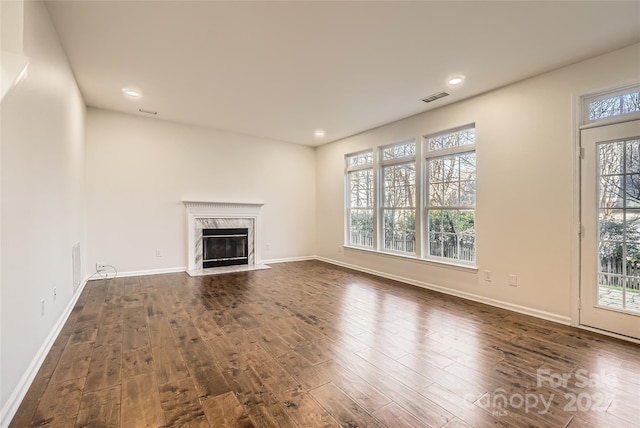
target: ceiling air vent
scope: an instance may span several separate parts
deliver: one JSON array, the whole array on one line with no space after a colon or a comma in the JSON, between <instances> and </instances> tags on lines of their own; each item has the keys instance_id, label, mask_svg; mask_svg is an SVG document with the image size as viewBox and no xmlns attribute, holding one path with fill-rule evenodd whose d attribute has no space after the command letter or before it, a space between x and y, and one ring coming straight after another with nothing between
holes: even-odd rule
<instances>
[{"instance_id":1,"label":"ceiling air vent","mask_svg":"<svg viewBox=\"0 0 640 428\"><path fill-rule=\"evenodd\" d=\"M423 102L428 103L432 102L444 97L448 96L449 94L445 92L440 92L427 97L422 99Z\"/></svg>"}]
</instances>

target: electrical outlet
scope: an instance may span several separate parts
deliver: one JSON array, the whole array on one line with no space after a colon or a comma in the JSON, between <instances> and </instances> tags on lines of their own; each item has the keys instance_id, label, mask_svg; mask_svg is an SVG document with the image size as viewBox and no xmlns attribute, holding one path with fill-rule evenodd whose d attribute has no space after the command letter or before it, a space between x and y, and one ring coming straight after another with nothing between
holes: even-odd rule
<instances>
[{"instance_id":1,"label":"electrical outlet","mask_svg":"<svg viewBox=\"0 0 640 428\"><path fill-rule=\"evenodd\" d=\"M158 257L162 257L162 251L160 249L156 249L155 256Z\"/></svg>"},{"instance_id":2,"label":"electrical outlet","mask_svg":"<svg viewBox=\"0 0 640 428\"><path fill-rule=\"evenodd\" d=\"M340 245L338 247L338 253L341 254L343 253L343 247L344 246Z\"/></svg>"},{"instance_id":3,"label":"electrical outlet","mask_svg":"<svg viewBox=\"0 0 640 428\"><path fill-rule=\"evenodd\" d=\"M510 274L512 275L508 275L508 282L509 286L517 287L517 275Z\"/></svg>"},{"instance_id":4,"label":"electrical outlet","mask_svg":"<svg viewBox=\"0 0 640 428\"><path fill-rule=\"evenodd\" d=\"M270 243L266 243L265 245L265 249L266 251L270 251L271 249L271 245Z\"/></svg>"},{"instance_id":5,"label":"electrical outlet","mask_svg":"<svg viewBox=\"0 0 640 428\"><path fill-rule=\"evenodd\" d=\"M484 271L484 281L488 282L492 282L492 272L490 271Z\"/></svg>"},{"instance_id":6,"label":"electrical outlet","mask_svg":"<svg viewBox=\"0 0 640 428\"><path fill-rule=\"evenodd\" d=\"M55 301L57 298L57 289L55 286L53 289L53 300Z\"/></svg>"},{"instance_id":7,"label":"electrical outlet","mask_svg":"<svg viewBox=\"0 0 640 428\"><path fill-rule=\"evenodd\" d=\"M107 266L105 263L96 263L96 271L101 271L106 270Z\"/></svg>"}]
</instances>

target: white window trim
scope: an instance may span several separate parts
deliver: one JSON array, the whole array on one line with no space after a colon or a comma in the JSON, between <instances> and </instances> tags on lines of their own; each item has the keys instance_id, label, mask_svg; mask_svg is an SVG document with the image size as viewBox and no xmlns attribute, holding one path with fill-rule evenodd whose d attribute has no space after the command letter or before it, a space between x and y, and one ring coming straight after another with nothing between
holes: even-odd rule
<instances>
[{"instance_id":1,"label":"white window trim","mask_svg":"<svg viewBox=\"0 0 640 428\"><path fill-rule=\"evenodd\" d=\"M449 149L434 151L428 151L428 139L468 129L476 129L475 123L470 123L452 128L439 132L401 140L394 143L382 145L345 154L345 177L344 181L345 197L344 203L345 211L343 232L344 230L343 249L350 251L356 251L415 262L428 266L435 266L473 272L478 271L477 262L477 254L474 262L428 255L425 239L428 227L426 223L428 206L426 191L428 182L427 170L427 159L449 156L453 154L476 152L476 144L468 144ZM385 249L382 240L383 216L382 168L385 166L402 164L414 162L415 168L415 193L416 197L415 206L416 225L415 238L415 254ZM350 190L348 186L348 172L373 168L373 220L374 224L373 233L373 247L358 246L350 243L349 232ZM416 155L383 160L383 150L397 145L416 143ZM356 155L372 152L373 162L367 164L349 167L348 158ZM459 209L470 209L466 206Z\"/></svg>"},{"instance_id":2,"label":"white window trim","mask_svg":"<svg viewBox=\"0 0 640 428\"><path fill-rule=\"evenodd\" d=\"M363 247L348 245L343 245L345 251L350 251L370 254L382 257L408 261L426 266L432 266L441 267L468 272L476 272L480 269L474 265L468 265L457 263L456 260L443 258L440 260L420 258L410 254L404 253L384 251L378 251L367 247Z\"/></svg>"},{"instance_id":3,"label":"white window trim","mask_svg":"<svg viewBox=\"0 0 640 428\"><path fill-rule=\"evenodd\" d=\"M451 148L439 150L428 150L428 141L429 139L470 129L475 129L475 123L469 124L453 128L436 133L423 136L422 140L424 164L424 177L425 189L424 202L422 206L424 221L421 234L424 238L423 259L435 262L475 268L477 264L477 253L474 261L468 261L438 256L429 255L428 240L426 237L428 233L428 212L430 208L428 199L429 179L429 175L427 172L427 165L429 160L467 153L476 153L476 143L472 144L468 144ZM445 209L462 209L469 210L468 206L449 206ZM474 203L474 217L475 219L476 207ZM477 241L475 234L473 238Z\"/></svg>"},{"instance_id":4,"label":"white window trim","mask_svg":"<svg viewBox=\"0 0 640 428\"><path fill-rule=\"evenodd\" d=\"M376 151L372 148L351 153L345 154L345 178L344 183L345 189L344 193L345 197L344 204L345 209L344 216L344 225L343 229L344 233L344 247L349 247L370 250L375 250L377 246L376 208L377 210L376 196L377 192L376 175ZM372 197L373 225L373 243L372 247L355 245L350 242L350 215L352 207L350 205L350 185L348 177L350 172L366 170L371 168L373 172L373 193ZM349 158L366 153L371 153L373 161L370 163L352 166L349 165Z\"/></svg>"},{"instance_id":5,"label":"white window trim","mask_svg":"<svg viewBox=\"0 0 640 428\"><path fill-rule=\"evenodd\" d=\"M420 218L419 214L420 194L420 176L418 163L420 146L416 138L412 138L394 143L381 146L377 149L378 163L374 171L374 175L377 171L378 177L377 181L379 192L376 191L377 208L376 212L377 216L377 222L374 216L374 224L376 224L376 231L381 231L378 235L376 250L381 253L384 253L401 256L421 258L421 246L419 236L419 224ZM415 196L414 207L400 207L397 209L413 209L415 212L415 222L416 226L415 235L414 253L405 252L397 250L384 248L384 210L393 208L384 206L383 200L384 196L383 176L381 173L384 167L414 163L415 178L414 187ZM383 160L383 154L384 150L395 146L405 145L406 144L415 144L416 154L392 159Z\"/></svg>"},{"instance_id":6,"label":"white window trim","mask_svg":"<svg viewBox=\"0 0 640 428\"><path fill-rule=\"evenodd\" d=\"M633 112L611 116L600 119L589 119L589 107L591 103L609 98L623 95L634 92L640 91L640 83L636 82L634 83L618 87L614 89L600 91L583 96L580 97L581 110L580 129L617 123L638 119L640 116L640 112Z\"/></svg>"},{"instance_id":7,"label":"white window trim","mask_svg":"<svg viewBox=\"0 0 640 428\"><path fill-rule=\"evenodd\" d=\"M368 149L362 150L356 152L345 154L345 172L349 172L358 170L371 168L375 163L375 151L372 149ZM367 153L372 153L372 158L374 158L372 162L364 164L351 166L349 164L349 158L365 154Z\"/></svg>"},{"instance_id":8,"label":"white window trim","mask_svg":"<svg viewBox=\"0 0 640 428\"><path fill-rule=\"evenodd\" d=\"M581 130L589 128L640 119L640 113L632 113L589 122L584 119L588 117L588 103L601 97L613 96L617 93L626 92L640 86L640 80L622 82L618 85L612 86L605 89L586 91L574 94L572 107L574 122L573 143L574 153L572 166L573 184L572 219L575 226L572 234L571 245L571 314L570 325L576 327L580 327L580 256L581 232L580 195L581 191L580 184L581 145L580 140Z\"/></svg>"}]
</instances>

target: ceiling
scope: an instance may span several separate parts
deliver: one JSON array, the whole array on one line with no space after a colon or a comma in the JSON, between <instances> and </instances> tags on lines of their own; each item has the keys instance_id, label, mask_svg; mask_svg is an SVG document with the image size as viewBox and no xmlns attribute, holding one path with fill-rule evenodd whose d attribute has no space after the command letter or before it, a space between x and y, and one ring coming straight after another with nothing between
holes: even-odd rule
<instances>
[{"instance_id":1,"label":"ceiling","mask_svg":"<svg viewBox=\"0 0 640 428\"><path fill-rule=\"evenodd\" d=\"M551 70L640 41L640 1L611 1L413 2L320 2L117 1L47 1L48 7L87 106L147 116L138 109L156 111L158 118L220 129L258 137L315 146L451 103ZM451 95L427 105L421 99L444 90ZM449 77L463 75L466 80L455 88L447 84ZM122 88L135 88L143 94L136 99L124 95ZM327 132L324 138L313 137L319 127Z\"/></svg>"}]
</instances>

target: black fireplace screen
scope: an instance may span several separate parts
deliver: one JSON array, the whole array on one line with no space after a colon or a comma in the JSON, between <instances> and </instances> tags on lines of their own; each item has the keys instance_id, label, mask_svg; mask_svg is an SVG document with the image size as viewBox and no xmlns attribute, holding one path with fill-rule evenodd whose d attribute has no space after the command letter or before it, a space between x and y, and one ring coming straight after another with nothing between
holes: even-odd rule
<instances>
[{"instance_id":1,"label":"black fireplace screen","mask_svg":"<svg viewBox=\"0 0 640 428\"><path fill-rule=\"evenodd\" d=\"M233 229L203 229L203 268L248 264L248 228L235 228Z\"/></svg>"}]
</instances>

